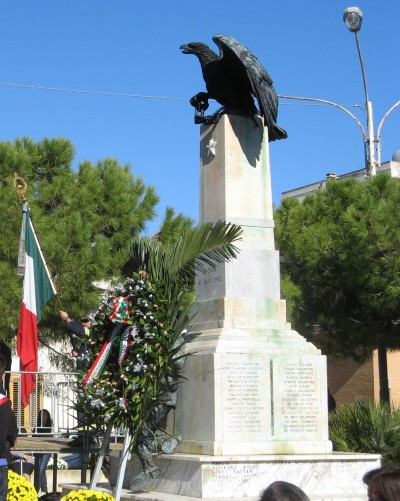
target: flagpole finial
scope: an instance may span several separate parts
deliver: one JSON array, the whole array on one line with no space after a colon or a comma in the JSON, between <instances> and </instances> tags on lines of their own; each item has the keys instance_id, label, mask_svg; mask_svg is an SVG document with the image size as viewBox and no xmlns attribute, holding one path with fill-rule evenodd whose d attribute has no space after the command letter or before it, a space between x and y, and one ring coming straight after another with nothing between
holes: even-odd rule
<instances>
[{"instance_id":1,"label":"flagpole finial","mask_svg":"<svg viewBox=\"0 0 400 501\"><path fill-rule=\"evenodd\" d=\"M17 175L17 173L14 173L13 185L16 192L22 199L23 203L27 202L27 198L26 195L28 188L28 186L25 180L25 179L20 176Z\"/></svg>"}]
</instances>

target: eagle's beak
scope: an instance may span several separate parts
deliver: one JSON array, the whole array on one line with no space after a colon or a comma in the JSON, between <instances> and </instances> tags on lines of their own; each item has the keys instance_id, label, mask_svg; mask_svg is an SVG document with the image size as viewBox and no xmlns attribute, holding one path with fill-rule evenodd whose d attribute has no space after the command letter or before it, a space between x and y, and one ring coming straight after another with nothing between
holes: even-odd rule
<instances>
[{"instance_id":1,"label":"eagle's beak","mask_svg":"<svg viewBox=\"0 0 400 501\"><path fill-rule=\"evenodd\" d=\"M191 54L192 52L189 46L190 45L185 44L180 46L180 50L181 50L183 54Z\"/></svg>"}]
</instances>

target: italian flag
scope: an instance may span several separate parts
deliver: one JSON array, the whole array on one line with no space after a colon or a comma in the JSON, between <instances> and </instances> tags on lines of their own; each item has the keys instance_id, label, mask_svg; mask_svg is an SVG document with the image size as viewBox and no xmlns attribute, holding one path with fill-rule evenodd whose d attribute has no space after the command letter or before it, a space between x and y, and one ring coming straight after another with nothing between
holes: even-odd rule
<instances>
[{"instance_id":1,"label":"italian flag","mask_svg":"<svg viewBox=\"0 0 400 501\"><path fill-rule=\"evenodd\" d=\"M37 239L30 217L29 209L27 209L27 214L25 228L25 269L23 285L23 296L20 314L19 324L17 334L17 349L20 360L20 371L34 372L38 372L38 323L41 318L41 308L57 293L53 284ZM36 383L36 374L22 374L21 381L21 400L23 408L29 404L29 399Z\"/></svg>"}]
</instances>

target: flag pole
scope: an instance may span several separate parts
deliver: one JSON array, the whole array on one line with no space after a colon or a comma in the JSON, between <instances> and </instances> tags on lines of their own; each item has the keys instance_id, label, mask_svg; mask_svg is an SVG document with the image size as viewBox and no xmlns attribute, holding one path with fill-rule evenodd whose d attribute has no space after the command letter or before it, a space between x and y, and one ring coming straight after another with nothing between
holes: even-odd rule
<instances>
[{"instance_id":1,"label":"flag pole","mask_svg":"<svg viewBox=\"0 0 400 501\"><path fill-rule=\"evenodd\" d=\"M28 189L28 185L24 178L15 173L14 174L13 184L15 192L19 195L22 200L22 207L23 215L19 245L18 260L17 270L17 274L23 276L25 271L25 237L26 215L28 211L29 206L28 201L26 194ZM55 290L57 299L59 303L60 310L63 310L62 302L59 294L55 288ZM39 241L37 241L38 246L42 255L44 263L48 269L46 260L42 249L40 245ZM37 236L37 231L31 219L31 223L34 229Z\"/></svg>"},{"instance_id":2,"label":"flag pole","mask_svg":"<svg viewBox=\"0 0 400 501\"><path fill-rule=\"evenodd\" d=\"M28 186L25 180L21 177L14 173L13 185L15 192L19 195L22 200L22 207L23 215L20 235L18 255L17 270L17 274L24 277L25 269L25 237L26 219L26 215L28 208L28 200L26 194Z\"/></svg>"},{"instance_id":3,"label":"flag pole","mask_svg":"<svg viewBox=\"0 0 400 501\"><path fill-rule=\"evenodd\" d=\"M20 315L17 331L17 352L20 359L20 366L21 378L20 382L21 394L21 403L23 407L29 405L31 395L37 385L37 380L39 367L38 360L38 347L39 343L38 324L41 319L41 310L49 300L58 294L48 268L31 218L26 194L28 189L26 181L15 173L14 178L14 188L17 194L23 199L23 216L21 240L19 246L19 251L23 250L23 258L19 255L18 272L24 272L23 290Z\"/></svg>"}]
</instances>

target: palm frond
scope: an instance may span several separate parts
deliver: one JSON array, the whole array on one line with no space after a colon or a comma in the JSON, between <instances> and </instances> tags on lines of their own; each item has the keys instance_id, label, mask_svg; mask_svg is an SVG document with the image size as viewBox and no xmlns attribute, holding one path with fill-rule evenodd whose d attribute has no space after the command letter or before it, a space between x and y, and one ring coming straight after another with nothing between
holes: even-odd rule
<instances>
[{"instance_id":1,"label":"palm frond","mask_svg":"<svg viewBox=\"0 0 400 501\"><path fill-rule=\"evenodd\" d=\"M238 248L232 243L239 240L243 231L241 227L233 224L226 224L219 220L217 223L207 223L195 229L189 229L186 235L182 235L182 244L185 240L185 245L178 246L174 255L173 263L175 267L175 271L180 280L189 283L194 280L195 275L195 271L204 271L208 267L214 268L216 264L229 261L237 256L238 252Z\"/></svg>"},{"instance_id":2,"label":"palm frond","mask_svg":"<svg viewBox=\"0 0 400 501\"><path fill-rule=\"evenodd\" d=\"M185 285L189 288L193 285L196 270L204 271L206 267L215 267L216 264L228 261L236 257L238 249L233 243L240 239L243 230L239 226L219 221L215 223L207 223L195 228L187 228L176 242L172 245L161 245L157 240L149 238L139 238L132 244L130 258L123 269L126 274L143 270L149 274L150 279L163 282L172 297L181 286Z\"/></svg>"}]
</instances>

